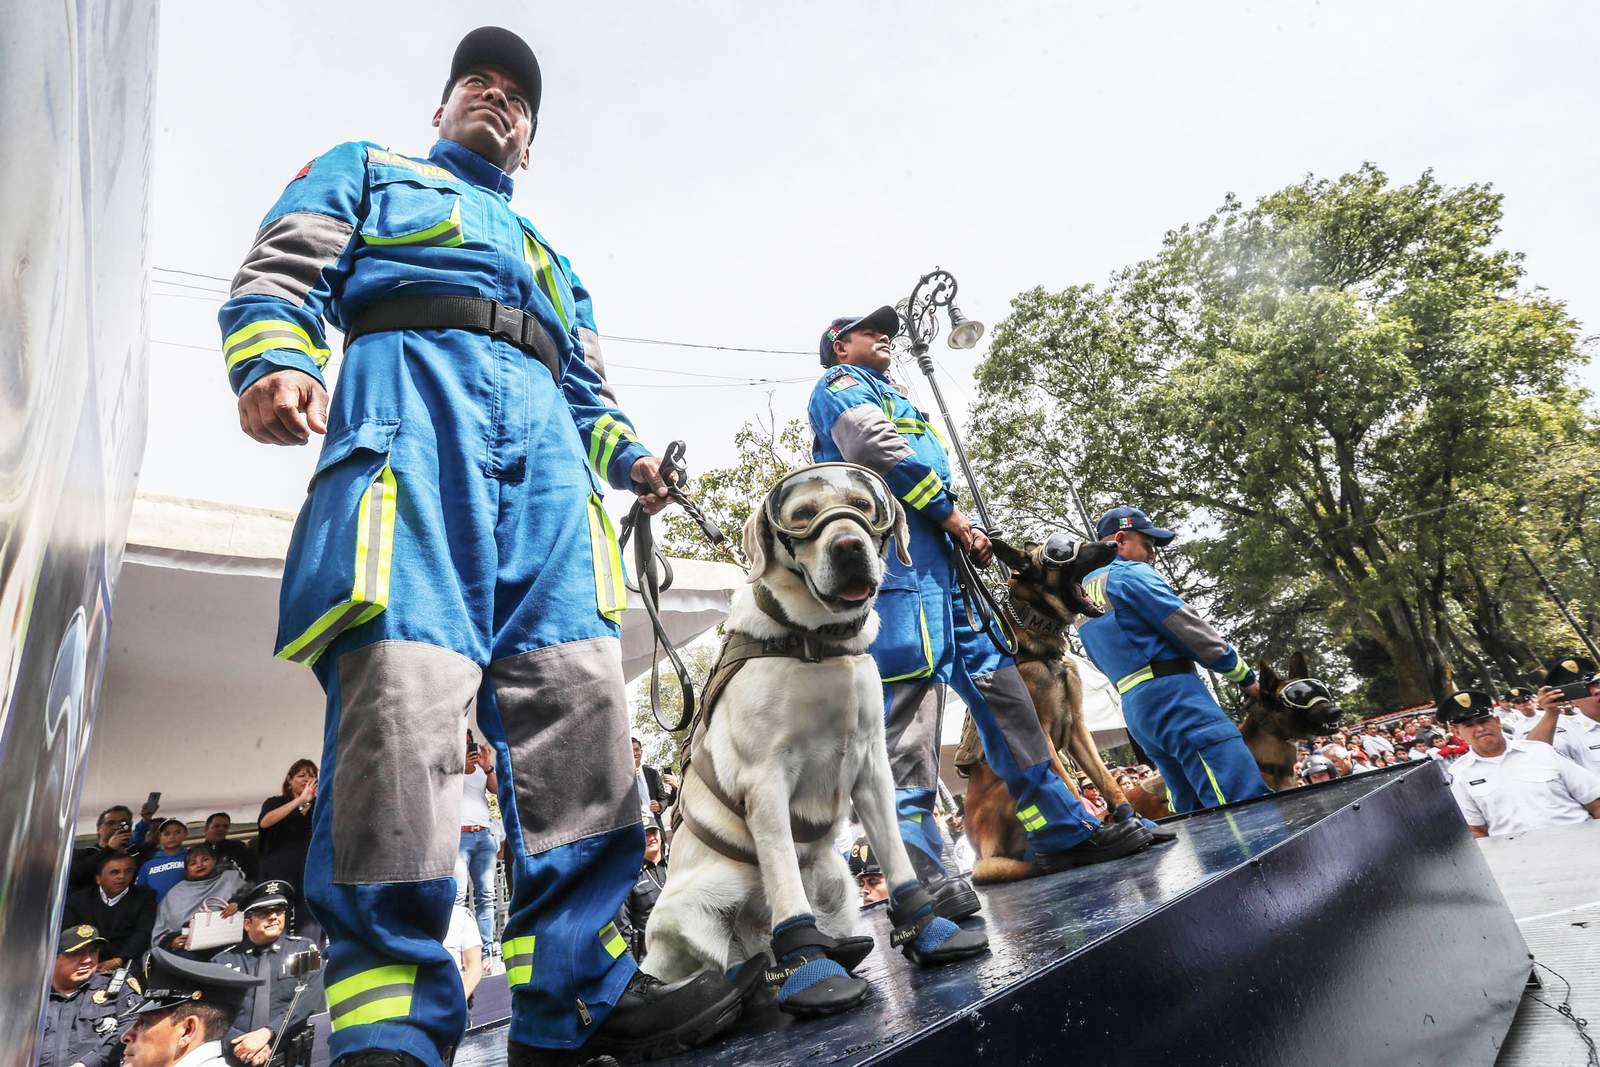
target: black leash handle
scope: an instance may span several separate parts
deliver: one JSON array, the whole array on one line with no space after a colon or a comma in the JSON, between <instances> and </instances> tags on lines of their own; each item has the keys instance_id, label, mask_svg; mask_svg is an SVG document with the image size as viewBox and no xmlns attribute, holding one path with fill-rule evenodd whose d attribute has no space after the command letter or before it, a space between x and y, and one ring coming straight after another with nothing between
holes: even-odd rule
<instances>
[{"instance_id":1,"label":"black leash handle","mask_svg":"<svg viewBox=\"0 0 1600 1067\"><path fill-rule=\"evenodd\" d=\"M1010 621L987 585L983 581L966 552L957 546L955 554L957 562L956 580L963 593L964 608L968 624L973 630L986 632L1006 656L1015 658L1019 650L1019 643Z\"/></svg>"},{"instance_id":2,"label":"black leash handle","mask_svg":"<svg viewBox=\"0 0 1600 1067\"><path fill-rule=\"evenodd\" d=\"M619 537L619 548L625 547L632 539L635 579L638 584L627 587L639 594L652 626L652 658L650 672L650 693L652 714L660 728L672 735L689 726L695 714L695 698L691 676L666 632L659 615L660 594L671 587L673 576L669 560L657 549L650 517L644 510L642 502L636 501L623 522ZM682 711L678 721L670 726L661 720L659 682L659 650L664 647L678 680L682 703ZM685 446L683 441L674 441L666 448L659 471L674 499L681 503L686 497L682 487L687 478L683 460ZM636 489L642 490L647 488L636 483Z\"/></svg>"}]
</instances>

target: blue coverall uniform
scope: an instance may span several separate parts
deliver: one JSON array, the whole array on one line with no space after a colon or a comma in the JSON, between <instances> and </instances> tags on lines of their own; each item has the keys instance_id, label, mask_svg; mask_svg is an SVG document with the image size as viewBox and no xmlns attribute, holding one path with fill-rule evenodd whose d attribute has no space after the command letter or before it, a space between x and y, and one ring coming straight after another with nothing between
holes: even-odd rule
<instances>
[{"instance_id":1,"label":"blue coverall uniform","mask_svg":"<svg viewBox=\"0 0 1600 1067\"><path fill-rule=\"evenodd\" d=\"M876 603L882 626L870 650L884 681L886 737L895 785L900 832L923 881L940 876L941 836L932 813L936 796L943 685L953 688L968 707L990 765L1008 787L1033 850L1061 852L1086 840L1101 825L1051 770L1049 744L1019 672L988 635L968 627L955 587L955 545L940 524L955 508L947 486L950 474L944 445L926 417L882 374L862 366L840 365L827 370L812 393L808 411L817 462L847 460L880 472L905 508L910 536L908 568L891 555Z\"/></svg>"},{"instance_id":2,"label":"blue coverall uniform","mask_svg":"<svg viewBox=\"0 0 1600 1067\"><path fill-rule=\"evenodd\" d=\"M1171 589L1151 565L1120 558L1090 574L1083 583L1088 598L1106 613L1078 622L1078 633L1094 665L1119 687L1127 728L1166 781L1174 812L1180 813L1263 795L1269 791L1238 730L1220 708L1193 667L1197 662L1244 688L1256 678L1237 652ZM1163 664L1175 673L1157 676L1151 664Z\"/></svg>"},{"instance_id":3,"label":"blue coverall uniform","mask_svg":"<svg viewBox=\"0 0 1600 1067\"><path fill-rule=\"evenodd\" d=\"M471 710L498 758L513 896L502 947L513 998L512 1041L544 1047L578 1047L618 999L637 969L612 921L640 866L643 841L633 780L618 625L626 601L621 564L599 482L625 489L633 462L648 454L606 392L589 295L568 263L510 203L513 180L493 163L446 139L419 160L363 143L343 143L306 165L268 214L219 314L230 384L240 394L263 375L290 367L320 380L328 354L322 321L342 328L378 299L440 293L488 298L534 314L560 350L560 383L539 359L492 335L451 328L366 333L347 348L316 470L292 536L282 587L277 656L312 666L328 697L321 784L307 869L307 898L332 939L325 978L333 1058L361 1048L399 1049L435 1066L461 1036L467 1016L458 973L441 942L451 913L466 730Z\"/></svg>"}]
</instances>

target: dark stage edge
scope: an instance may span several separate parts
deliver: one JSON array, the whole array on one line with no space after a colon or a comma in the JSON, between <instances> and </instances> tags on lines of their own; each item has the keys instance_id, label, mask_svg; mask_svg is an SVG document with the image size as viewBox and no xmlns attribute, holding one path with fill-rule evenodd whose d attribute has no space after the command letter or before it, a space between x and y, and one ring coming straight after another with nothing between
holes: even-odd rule
<instances>
[{"instance_id":1,"label":"dark stage edge","mask_svg":"<svg viewBox=\"0 0 1600 1067\"><path fill-rule=\"evenodd\" d=\"M659 1062L670 1065L919 1064L1045 1064L1069 1055L1073 1064L1185 1065L1252 1064L1492 1064L1517 1007L1530 969L1528 949L1483 858L1458 813L1439 764L1362 775L1167 822L1180 839L1122 862L981 890L992 953L980 960L924 971L885 949L889 927L880 907L863 916L880 944L858 972L874 984L870 999L852 1013L801 1023L775 1012L748 1021L710 1048ZM457 1060L458 1067L504 1063L502 1025L469 1036Z\"/></svg>"}]
</instances>

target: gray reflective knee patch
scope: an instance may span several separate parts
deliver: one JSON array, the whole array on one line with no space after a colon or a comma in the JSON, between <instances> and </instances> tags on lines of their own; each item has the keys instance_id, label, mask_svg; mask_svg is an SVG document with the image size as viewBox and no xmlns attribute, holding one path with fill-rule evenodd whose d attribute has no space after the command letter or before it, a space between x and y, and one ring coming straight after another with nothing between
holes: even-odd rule
<instances>
[{"instance_id":1,"label":"gray reflective knee patch","mask_svg":"<svg viewBox=\"0 0 1600 1067\"><path fill-rule=\"evenodd\" d=\"M1020 770L1051 759L1050 744L1039 722L1036 709L1020 673L1014 665L1008 665L990 673L973 679L973 683L988 704L995 720L1010 750L1012 759Z\"/></svg>"},{"instance_id":2,"label":"gray reflective knee patch","mask_svg":"<svg viewBox=\"0 0 1600 1067\"><path fill-rule=\"evenodd\" d=\"M343 655L337 663L341 706L335 758L332 819L333 881L342 885L424 881L452 875L459 847L465 731L482 675L481 668L459 654L441 647L416 642L383 641Z\"/></svg>"},{"instance_id":3,"label":"gray reflective knee patch","mask_svg":"<svg viewBox=\"0 0 1600 1067\"><path fill-rule=\"evenodd\" d=\"M891 684L885 730L892 781L897 789L937 789L940 728L945 700L945 686L932 680Z\"/></svg>"},{"instance_id":4,"label":"gray reflective knee patch","mask_svg":"<svg viewBox=\"0 0 1600 1067\"><path fill-rule=\"evenodd\" d=\"M525 855L534 855L581 839L640 822L641 813L631 755L619 640L603 636L529 651L491 664L489 670L510 754L513 792Z\"/></svg>"}]
</instances>

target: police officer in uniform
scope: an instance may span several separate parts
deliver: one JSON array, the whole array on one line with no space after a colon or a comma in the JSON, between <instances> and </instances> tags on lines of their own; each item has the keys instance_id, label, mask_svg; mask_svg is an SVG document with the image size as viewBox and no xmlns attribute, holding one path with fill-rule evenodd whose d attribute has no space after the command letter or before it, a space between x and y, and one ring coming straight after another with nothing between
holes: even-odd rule
<instances>
[{"instance_id":1,"label":"police officer in uniform","mask_svg":"<svg viewBox=\"0 0 1600 1067\"><path fill-rule=\"evenodd\" d=\"M1539 703L1547 709L1547 717L1554 718L1555 724L1551 743L1559 753L1593 772L1600 773L1600 696L1593 695L1567 700L1556 692L1556 688L1580 682L1588 684L1590 694L1594 694L1600 677L1591 661L1583 657L1571 656L1552 661L1546 667L1545 687L1539 694Z\"/></svg>"},{"instance_id":2,"label":"police officer in uniform","mask_svg":"<svg viewBox=\"0 0 1600 1067\"><path fill-rule=\"evenodd\" d=\"M127 985L127 968L109 973L97 973L102 948L109 943L93 925L81 924L64 927L59 938L44 1015L43 1039L39 1047L37 1067L109 1067L120 1062L120 1036L119 1015L139 999Z\"/></svg>"},{"instance_id":3,"label":"police officer in uniform","mask_svg":"<svg viewBox=\"0 0 1600 1067\"><path fill-rule=\"evenodd\" d=\"M1535 692L1526 686L1513 686L1508 688L1503 697L1506 709L1498 713L1503 726L1507 728L1515 738L1523 738L1539 723L1540 717L1535 708Z\"/></svg>"},{"instance_id":4,"label":"police officer in uniform","mask_svg":"<svg viewBox=\"0 0 1600 1067\"><path fill-rule=\"evenodd\" d=\"M252 886L235 898L244 917L245 937L240 943L219 953L211 961L264 980L250 993L231 1024L224 1042L229 1061L253 1067L268 1063L267 1053L280 1029L285 1033L277 1054L269 1060L272 1067L309 1062L311 1015L323 1009L324 997L320 970L305 975L305 988L296 999L295 987L301 980L290 973L287 965L292 956L316 948L312 941L286 933L289 907L295 891L288 882L271 880ZM304 1057L289 1057L290 1048L306 1052Z\"/></svg>"},{"instance_id":5,"label":"police officer in uniform","mask_svg":"<svg viewBox=\"0 0 1600 1067\"><path fill-rule=\"evenodd\" d=\"M1485 692L1463 691L1446 696L1437 706L1438 717L1469 745L1471 751L1457 759L1449 768L1452 792L1473 835L1480 837L1521 832L1546 827L1581 823L1600 816L1600 776L1559 755L1549 744L1526 740L1507 740L1495 715L1492 700Z\"/></svg>"},{"instance_id":6,"label":"police officer in uniform","mask_svg":"<svg viewBox=\"0 0 1600 1067\"><path fill-rule=\"evenodd\" d=\"M295 445L325 433L321 454L288 551L280 603L278 657L311 666L327 693L326 741L304 895L330 938L325 982L336 1067L417 1062L438 1067L463 1034L467 1012L457 965L442 944L452 911L467 715L475 705L485 741L494 745L513 894L502 945L512 997L511 1064L563 1062L571 1051L662 1055L708 1040L736 1018L741 991L711 973L669 988L641 974L612 921L640 868L641 843L618 634L626 599L622 565L601 489L633 489L652 514L670 502L659 468L606 388L590 294L566 260L511 202L514 173L527 166L543 85L531 48L507 29L483 27L458 44L433 124L441 136L423 158L347 141L304 165L267 215L219 313L226 367L246 433L262 442ZM345 358L332 400L324 388L325 322L343 329Z\"/></svg>"},{"instance_id":7,"label":"police officer in uniform","mask_svg":"<svg viewBox=\"0 0 1600 1067\"><path fill-rule=\"evenodd\" d=\"M1085 593L1105 614L1078 622L1078 633L1094 665L1118 686L1128 730L1162 775L1176 814L1264 795L1270 792L1238 729L1218 705L1195 670L1198 663L1236 684L1248 695L1259 697L1259 687L1253 670L1223 638L1174 592L1152 565L1156 548L1170 543L1177 534L1154 525L1142 510L1124 506L1109 510L1096 521L1096 537L1117 545L1118 558L1084 578Z\"/></svg>"},{"instance_id":8,"label":"police officer in uniform","mask_svg":"<svg viewBox=\"0 0 1600 1067\"><path fill-rule=\"evenodd\" d=\"M1016 665L988 636L969 627L955 589L956 551L986 564L993 552L986 535L963 516L948 488L950 465L937 431L889 378L891 338L899 326L894 308L882 307L868 315L835 318L820 338L819 354L825 370L807 405L816 462L847 461L881 474L904 507L910 534L910 567L890 556L876 604L882 627L870 650L884 682L886 739L895 783L900 832L920 881L929 888L939 915L953 920L977 911L978 899L966 880L943 870L941 836L934 813L943 686L953 687L968 708L990 766L1007 785L1037 864L1045 872L1118 858L1149 846L1154 840L1135 816L1103 827L1051 770L1049 743Z\"/></svg>"},{"instance_id":9,"label":"police officer in uniform","mask_svg":"<svg viewBox=\"0 0 1600 1067\"><path fill-rule=\"evenodd\" d=\"M131 979L142 996L124 1017L131 1024L122 1035L124 1067L226 1067L221 1039L241 1002L262 980L215 964L189 959L156 947L146 954L143 979Z\"/></svg>"}]
</instances>

